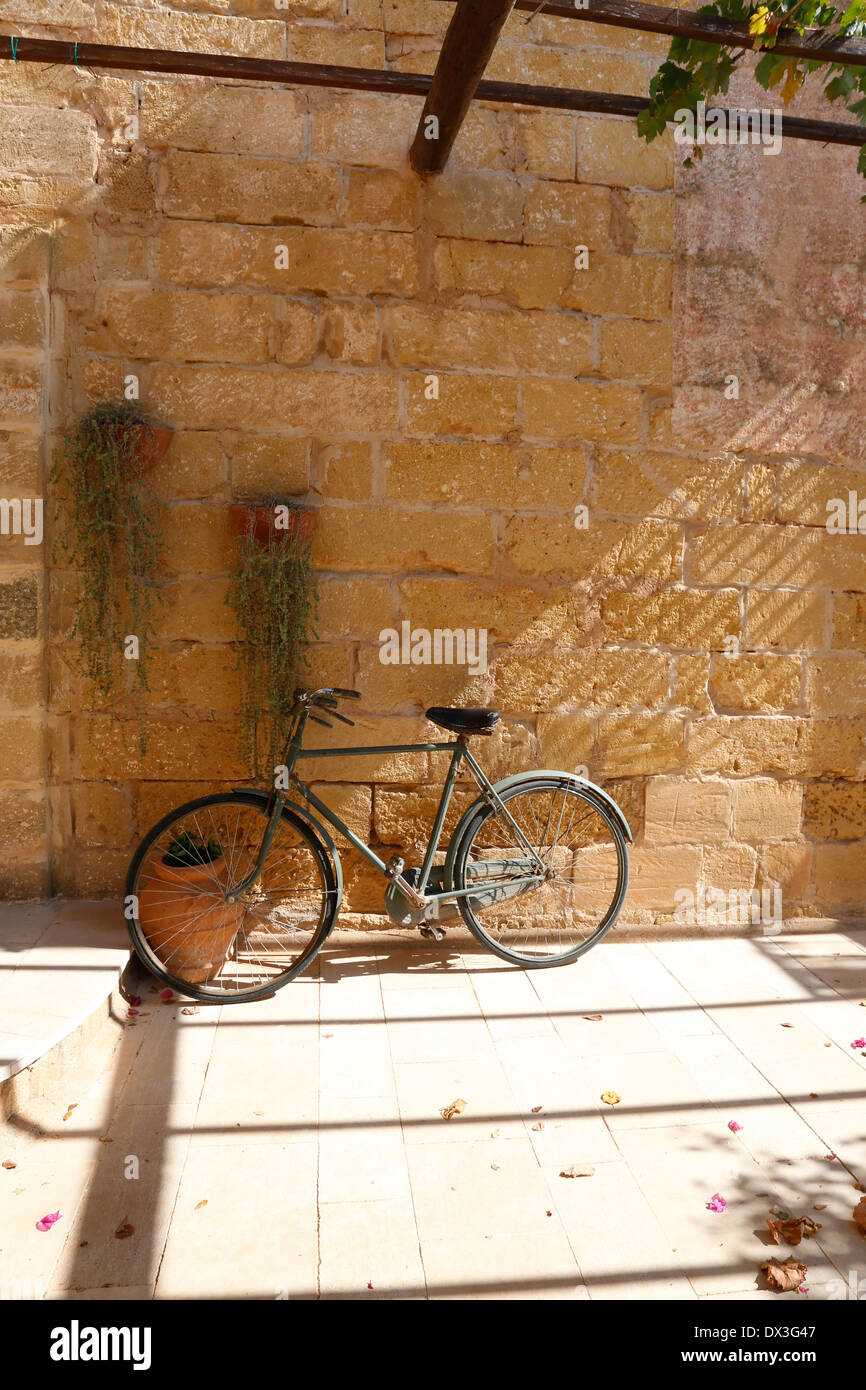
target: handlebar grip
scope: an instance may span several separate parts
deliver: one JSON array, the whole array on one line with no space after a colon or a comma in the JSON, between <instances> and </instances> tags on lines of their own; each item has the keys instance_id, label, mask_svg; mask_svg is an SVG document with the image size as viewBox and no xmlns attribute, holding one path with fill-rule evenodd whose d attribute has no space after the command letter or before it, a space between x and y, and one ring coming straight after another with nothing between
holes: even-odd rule
<instances>
[{"instance_id":1,"label":"handlebar grip","mask_svg":"<svg viewBox=\"0 0 866 1390\"><path fill-rule=\"evenodd\" d=\"M348 690L343 688L331 688L329 693L334 694L343 698L360 699L361 697L360 692L352 690Z\"/></svg>"}]
</instances>

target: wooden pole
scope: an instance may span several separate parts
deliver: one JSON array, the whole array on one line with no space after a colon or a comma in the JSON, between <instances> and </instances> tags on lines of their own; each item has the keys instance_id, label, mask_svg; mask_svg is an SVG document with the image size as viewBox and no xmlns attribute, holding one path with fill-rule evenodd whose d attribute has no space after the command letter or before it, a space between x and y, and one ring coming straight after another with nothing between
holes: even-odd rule
<instances>
[{"instance_id":1,"label":"wooden pole","mask_svg":"<svg viewBox=\"0 0 866 1390\"><path fill-rule=\"evenodd\" d=\"M430 75L290 62L283 60L122 47L0 34L0 60L97 67L138 72L159 72L375 92L428 95L432 81ZM625 95L482 80L474 91L477 100L635 118L649 104L647 99ZM860 125L782 117L782 136L853 146L866 144L866 130Z\"/></svg>"},{"instance_id":2,"label":"wooden pole","mask_svg":"<svg viewBox=\"0 0 866 1390\"><path fill-rule=\"evenodd\" d=\"M443 169L502 29L514 5L514 0L458 0L442 45L437 64L409 156L412 167L418 173L438 172Z\"/></svg>"}]
</instances>

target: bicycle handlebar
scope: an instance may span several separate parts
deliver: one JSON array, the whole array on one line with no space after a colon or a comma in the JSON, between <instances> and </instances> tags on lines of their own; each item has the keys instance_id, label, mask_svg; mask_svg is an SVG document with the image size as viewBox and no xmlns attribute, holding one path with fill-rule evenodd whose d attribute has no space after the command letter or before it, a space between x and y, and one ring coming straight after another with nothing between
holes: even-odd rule
<instances>
[{"instance_id":1,"label":"bicycle handlebar","mask_svg":"<svg viewBox=\"0 0 866 1390\"><path fill-rule=\"evenodd\" d=\"M295 704L304 704L309 707L323 704L333 709L339 699L361 699L360 692L341 688L330 688L326 687L310 692L300 688L295 691Z\"/></svg>"}]
</instances>

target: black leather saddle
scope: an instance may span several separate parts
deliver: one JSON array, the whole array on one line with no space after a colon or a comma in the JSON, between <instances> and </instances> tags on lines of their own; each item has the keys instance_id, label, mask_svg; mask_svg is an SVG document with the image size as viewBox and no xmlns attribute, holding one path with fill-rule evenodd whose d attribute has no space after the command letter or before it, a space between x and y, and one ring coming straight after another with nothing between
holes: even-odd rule
<instances>
[{"instance_id":1,"label":"black leather saddle","mask_svg":"<svg viewBox=\"0 0 866 1390\"><path fill-rule=\"evenodd\" d=\"M427 718L440 727L456 733L469 734L490 734L500 718L499 710L476 707L451 708L447 707L431 707L426 712Z\"/></svg>"}]
</instances>

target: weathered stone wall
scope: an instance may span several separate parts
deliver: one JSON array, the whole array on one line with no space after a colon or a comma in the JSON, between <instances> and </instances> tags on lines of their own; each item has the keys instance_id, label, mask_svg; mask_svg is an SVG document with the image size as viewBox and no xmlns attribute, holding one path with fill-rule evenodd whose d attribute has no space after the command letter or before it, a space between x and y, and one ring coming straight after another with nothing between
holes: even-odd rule
<instances>
[{"instance_id":1,"label":"weathered stone wall","mask_svg":"<svg viewBox=\"0 0 866 1390\"><path fill-rule=\"evenodd\" d=\"M824 499L866 484L862 432L850 424L864 404L863 218L852 152L811 150L806 164L724 149L679 182L675 255L673 140L644 147L627 121L476 105L443 177L422 182L407 167L418 99L5 66L0 73L4 304L1 491L36 489L57 427L137 374L144 408L178 432L153 481L164 507L170 561L153 670L151 750L139 760L125 706L93 711L69 661L70 575L42 552L0 538L3 584L0 859L7 893L116 894L135 841L171 805L243 777L237 756L233 628L223 601L231 559L228 502L275 490L319 507L315 554L325 596L311 678L363 691L362 742L430 736L422 712L429 703L496 703L505 715L497 738L480 746L496 770L584 765L621 801L637 833L627 917L644 922L672 917L678 889L781 887L784 915L859 915L866 878L866 659L866 536L827 534ZM98 40L431 71L451 10L436 0L241 0L176 0L170 5L13 0L10 25ZM490 76L643 94L665 41L582 22L515 16L490 67ZM317 764L333 802L360 832L412 853L432 819L440 767L421 755ZM383 666L379 632L407 620L416 628L487 628L490 671L474 678L455 666ZM363 916L381 907L382 882L348 856L346 908ZM815 242L793 279L782 229L790 218ZM833 236L819 236L823 212L821 159L833 170ZM728 374L741 377L739 400L723 396ZM589 248L589 269L574 266L579 245ZM747 216L752 251L739 254Z\"/></svg>"}]
</instances>

